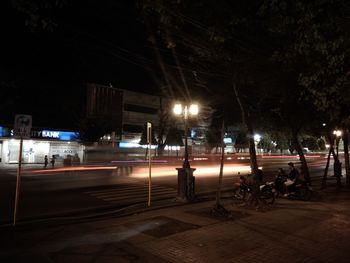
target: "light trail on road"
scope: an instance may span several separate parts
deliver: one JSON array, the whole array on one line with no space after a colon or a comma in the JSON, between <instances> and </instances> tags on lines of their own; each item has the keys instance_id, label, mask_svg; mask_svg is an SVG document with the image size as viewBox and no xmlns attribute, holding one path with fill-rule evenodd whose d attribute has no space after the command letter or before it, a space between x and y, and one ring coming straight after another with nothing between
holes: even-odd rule
<instances>
[{"instance_id":1,"label":"light trail on road","mask_svg":"<svg viewBox=\"0 0 350 263\"><path fill-rule=\"evenodd\" d=\"M24 171L27 173L41 174L43 173L47 174L48 173L57 173L61 172L78 171L86 171L105 170L116 170L117 168L117 166L95 166L87 167L81 166L78 166L74 167L66 167L49 169L31 170Z\"/></svg>"},{"instance_id":2,"label":"light trail on road","mask_svg":"<svg viewBox=\"0 0 350 263\"><path fill-rule=\"evenodd\" d=\"M219 175L220 170L220 166L208 165L201 165L193 168L196 168L195 173L195 177L210 177L214 176ZM223 175L228 175L230 176L242 174L243 175L250 173L250 165L245 165L225 164L223 172ZM152 168L152 177L177 176L177 172L176 168L180 168L175 166L166 166L164 167L156 167ZM145 178L149 176L149 169L146 167L136 167L130 175L130 176L136 178Z\"/></svg>"}]
</instances>

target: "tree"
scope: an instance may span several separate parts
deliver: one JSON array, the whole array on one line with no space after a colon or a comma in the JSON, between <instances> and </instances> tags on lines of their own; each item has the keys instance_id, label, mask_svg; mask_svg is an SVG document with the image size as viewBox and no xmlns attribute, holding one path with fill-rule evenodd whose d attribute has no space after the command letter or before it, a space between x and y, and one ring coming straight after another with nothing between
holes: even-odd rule
<instances>
[{"instance_id":1,"label":"tree","mask_svg":"<svg viewBox=\"0 0 350 263\"><path fill-rule=\"evenodd\" d=\"M235 144L234 147L235 147L237 152L240 152L241 150L249 147L249 143L248 141L246 132L241 130L237 135L235 140Z\"/></svg>"},{"instance_id":2,"label":"tree","mask_svg":"<svg viewBox=\"0 0 350 263\"><path fill-rule=\"evenodd\" d=\"M222 124L220 137L221 145L221 152L220 169L218 186L216 196L216 203L214 207L214 211L217 213L222 213L225 215L229 215L229 212L222 206L221 201L221 193L222 183L224 164L224 141L225 129L225 125L224 120L222 120Z\"/></svg>"},{"instance_id":3,"label":"tree","mask_svg":"<svg viewBox=\"0 0 350 263\"><path fill-rule=\"evenodd\" d=\"M271 138L275 145L275 149L280 151L281 155L282 154L284 150L288 150L288 139L285 134L279 131L272 132L271 137Z\"/></svg>"},{"instance_id":4,"label":"tree","mask_svg":"<svg viewBox=\"0 0 350 263\"><path fill-rule=\"evenodd\" d=\"M261 138L259 142L258 143L257 148L259 148L263 149L263 151L268 153L269 152L273 151L274 147L275 147L272 142L272 140L269 134L268 133L264 133Z\"/></svg>"},{"instance_id":5,"label":"tree","mask_svg":"<svg viewBox=\"0 0 350 263\"><path fill-rule=\"evenodd\" d=\"M160 96L159 99L159 107L160 105L159 114L159 125L157 129L157 139L158 151L158 155L161 156L163 155L164 148L166 144L165 145L164 139L166 131L168 128L169 115L167 110L164 109L163 100L162 96ZM168 105L167 105L165 106L170 106Z\"/></svg>"},{"instance_id":6,"label":"tree","mask_svg":"<svg viewBox=\"0 0 350 263\"><path fill-rule=\"evenodd\" d=\"M221 121L217 113L213 117L211 121L211 123L207 131L206 132L205 138L205 142L210 153L211 151L211 149L215 148L215 152L217 153L218 148L221 147L222 147L221 135L222 131L222 127L220 127L220 123L219 122Z\"/></svg>"},{"instance_id":7,"label":"tree","mask_svg":"<svg viewBox=\"0 0 350 263\"><path fill-rule=\"evenodd\" d=\"M308 136L305 138L303 138L301 143L303 147L307 148L312 151L316 151L320 150L320 148L319 139L313 136Z\"/></svg>"},{"instance_id":8,"label":"tree","mask_svg":"<svg viewBox=\"0 0 350 263\"><path fill-rule=\"evenodd\" d=\"M171 126L168 131L165 142L164 144L170 146L180 146L180 147L184 146L183 140L182 139L182 135L180 131L181 130L179 130L173 126ZM178 152L177 150L177 154L178 156Z\"/></svg>"},{"instance_id":9,"label":"tree","mask_svg":"<svg viewBox=\"0 0 350 263\"><path fill-rule=\"evenodd\" d=\"M260 88L257 84L264 75L264 69L268 61L269 45L266 40L261 21L256 14L259 7L255 2L239 1L230 2L222 0L218 2L206 1L159 1L141 1L151 21L155 21L155 28L160 32L165 45L173 50L181 50L190 55L182 56L188 58L185 62L195 68L193 71L196 79L206 79L205 83L210 83L209 78L214 75L218 81L218 76L225 78L222 82L226 82L222 91L218 90L221 86L206 87L206 92L210 93L210 97L231 97L231 103L237 103L241 111L241 119L247 130L252 171L257 172L258 168L256 159L255 146L253 137L254 131L254 112L262 96L256 96L256 91Z\"/></svg>"},{"instance_id":10,"label":"tree","mask_svg":"<svg viewBox=\"0 0 350 263\"><path fill-rule=\"evenodd\" d=\"M262 11L269 18L269 24L272 31L280 41L281 45L274 55L274 59L277 63L290 72L294 72L297 83L302 89L302 93L305 97L309 97L311 102L315 105L320 114L323 114L329 123L345 124L349 114L343 115L345 102L349 102L349 95L345 91L347 87L347 69L345 64L347 51L345 45L349 38L348 34L344 34L347 30L343 29L345 13L349 6L347 2L339 0L309 1L302 1L270 0L265 2ZM349 159L346 153L346 164L349 168ZM350 184L349 171L347 168L347 180ZM335 155L335 165L339 161Z\"/></svg>"},{"instance_id":11,"label":"tree","mask_svg":"<svg viewBox=\"0 0 350 263\"><path fill-rule=\"evenodd\" d=\"M204 72L195 76L210 80L209 76L224 79L219 83L224 83L222 91L219 84L206 89L222 99L224 94L236 102L240 110L242 123L245 125L249 147L252 172L257 173L257 163L253 136L260 118L272 125L272 129L280 128L290 140L292 148L297 151L304 170L308 174L308 167L300 141L300 135L314 127L319 130L320 113L328 112L327 120L345 120L339 116L344 100L339 97L346 84L343 41L337 22L342 14L336 10L345 6L342 0L309 1L293 0L239 1L189 1L183 0L175 1L144 1L146 9L151 6L153 17L158 19L157 30L171 49L184 50L190 54L188 64L197 67L196 72ZM333 106L332 111L328 106Z\"/></svg>"},{"instance_id":12,"label":"tree","mask_svg":"<svg viewBox=\"0 0 350 263\"><path fill-rule=\"evenodd\" d=\"M12 4L14 8L15 8L20 12L24 14L25 20L25 25L32 31L37 31L44 30L53 31L57 24L55 20L55 15L59 9L63 8L67 4L65 0L46 0L42 1L24 0L11 0Z\"/></svg>"}]
</instances>

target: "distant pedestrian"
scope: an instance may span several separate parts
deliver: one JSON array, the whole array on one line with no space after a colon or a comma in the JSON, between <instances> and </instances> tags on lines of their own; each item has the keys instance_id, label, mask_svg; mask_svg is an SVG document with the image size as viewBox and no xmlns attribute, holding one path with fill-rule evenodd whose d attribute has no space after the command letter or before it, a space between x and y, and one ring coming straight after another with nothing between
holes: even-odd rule
<instances>
[{"instance_id":1,"label":"distant pedestrian","mask_svg":"<svg viewBox=\"0 0 350 263\"><path fill-rule=\"evenodd\" d=\"M47 155L45 155L44 160L44 167L46 170L48 163L48 159Z\"/></svg>"},{"instance_id":2,"label":"distant pedestrian","mask_svg":"<svg viewBox=\"0 0 350 263\"><path fill-rule=\"evenodd\" d=\"M52 155L51 164L52 164L52 168L54 168L55 164L55 155Z\"/></svg>"}]
</instances>

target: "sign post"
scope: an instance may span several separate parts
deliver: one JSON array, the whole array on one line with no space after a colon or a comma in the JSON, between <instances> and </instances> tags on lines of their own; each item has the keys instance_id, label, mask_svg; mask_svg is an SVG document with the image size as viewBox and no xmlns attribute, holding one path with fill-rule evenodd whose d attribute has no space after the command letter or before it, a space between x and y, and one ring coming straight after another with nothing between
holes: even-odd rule
<instances>
[{"instance_id":1,"label":"sign post","mask_svg":"<svg viewBox=\"0 0 350 263\"><path fill-rule=\"evenodd\" d=\"M18 161L17 178L16 185L15 200L14 209L13 226L17 225L16 224L17 215L19 198L20 188L20 182L21 168L22 160L23 142L23 138L30 138L30 133L32 125L32 116L30 115L24 115L20 114L22 115L16 115L15 118L14 128L13 132L15 137L20 138L19 154Z\"/></svg>"},{"instance_id":2,"label":"sign post","mask_svg":"<svg viewBox=\"0 0 350 263\"><path fill-rule=\"evenodd\" d=\"M152 185L151 178L151 154L152 136L152 124L149 122L147 122L147 137L148 147L149 165L149 185L148 202L148 206L152 205L151 204L151 183Z\"/></svg>"}]
</instances>

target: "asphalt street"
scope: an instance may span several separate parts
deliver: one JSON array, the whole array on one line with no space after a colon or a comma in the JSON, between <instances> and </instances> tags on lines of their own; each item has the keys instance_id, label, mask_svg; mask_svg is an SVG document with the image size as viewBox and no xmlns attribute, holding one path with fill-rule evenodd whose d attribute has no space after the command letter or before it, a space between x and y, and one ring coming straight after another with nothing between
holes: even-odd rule
<instances>
[{"instance_id":1,"label":"asphalt street","mask_svg":"<svg viewBox=\"0 0 350 263\"><path fill-rule=\"evenodd\" d=\"M130 206L138 205L145 206L148 199L148 176L138 176L135 168L133 173L122 175L113 170L75 170L61 171L59 167L38 173L42 168L40 164L36 166L25 166L21 180L21 186L18 219L26 221L37 219L67 216L76 216L80 214L96 213L106 210L116 210ZM152 171L156 174L158 168L163 174L152 177L152 202L162 201L170 203L175 201L177 190L177 178L174 166L154 166ZM16 165L2 166L0 170L0 197L2 201L0 205L0 223L10 223L13 218L13 214L16 174ZM196 179L196 194L201 196L213 194L217 190L219 163L210 163L210 174L201 174L201 163L194 163L198 168L195 173ZM265 173L265 180L272 180L278 167L287 167L286 163L291 159L261 159L260 163ZM234 182L238 180L238 171L229 171L224 175L222 190L231 190ZM323 170L324 164L324 158L310 159L310 167L312 175L319 178ZM248 160L242 160L238 163L248 165ZM208 171L208 163L203 165ZM172 175L163 175L168 173Z\"/></svg>"},{"instance_id":2,"label":"asphalt street","mask_svg":"<svg viewBox=\"0 0 350 263\"><path fill-rule=\"evenodd\" d=\"M170 206L160 206L156 208L134 210L122 216L118 214L110 214L91 219L73 220L69 222L37 222L30 224L20 224L15 227L0 227L0 262L92 262L123 262L148 262L152 263L189 262L252 263L270 262L297 263L301 262L316 263L348 262L350 255L348 247L350 240L350 192L345 189L337 192L331 183L325 191L320 192L320 198L307 202L279 199L274 206L262 207L258 209L254 207L236 206L229 197L222 200L222 204L229 213L222 214L213 210L215 204L212 200L186 204L174 204Z\"/></svg>"}]
</instances>

